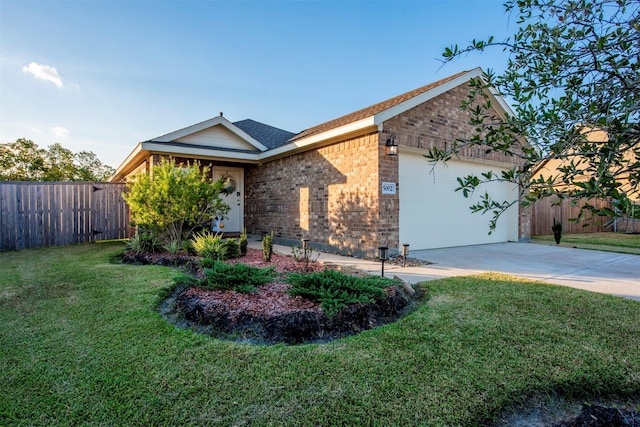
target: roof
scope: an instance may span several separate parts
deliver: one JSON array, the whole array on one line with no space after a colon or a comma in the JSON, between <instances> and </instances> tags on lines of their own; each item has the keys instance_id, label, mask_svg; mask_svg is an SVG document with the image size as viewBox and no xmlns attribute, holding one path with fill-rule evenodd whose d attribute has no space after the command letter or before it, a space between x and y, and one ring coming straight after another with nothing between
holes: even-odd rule
<instances>
[{"instance_id":1,"label":"roof","mask_svg":"<svg viewBox=\"0 0 640 427\"><path fill-rule=\"evenodd\" d=\"M273 149L288 143L290 139L296 135L295 133L287 131L268 125L250 119L246 119L241 121L233 122L234 125L261 143L269 149Z\"/></svg>"},{"instance_id":2,"label":"roof","mask_svg":"<svg viewBox=\"0 0 640 427\"><path fill-rule=\"evenodd\" d=\"M299 133L292 138L291 141L297 140L317 134L367 118L396 106L408 100L449 82L471 71L463 71L440 80L378 103L313 127Z\"/></svg>"}]
</instances>

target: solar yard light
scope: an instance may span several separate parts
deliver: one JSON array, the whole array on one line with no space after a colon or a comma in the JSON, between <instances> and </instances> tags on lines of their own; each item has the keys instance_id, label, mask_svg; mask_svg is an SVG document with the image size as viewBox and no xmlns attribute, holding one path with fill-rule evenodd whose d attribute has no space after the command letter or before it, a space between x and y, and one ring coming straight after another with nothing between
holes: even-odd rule
<instances>
[{"instance_id":1,"label":"solar yard light","mask_svg":"<svg viewBox=\"0 0 640 427\"><path fill-rule=\"evenodd\" d=\"M409 244L405 244L402 244L402 250L403 264L403 268L406 267L406 263L409 250Z\"/></svg>"},{"instance_id":2,"label":"solar yard light","mask_svg":"<svg viewBox=\"0 0 640 427\"><path fill-rule=\"evenodd\" d=\"M378 246L379 254L379 260L381 261L382 265L382 270L381 277L384 277L384 264L386 260L387 262L387 253L388 247L384 246L380 246L379 248Z\"/></svg>"}]
</instances>

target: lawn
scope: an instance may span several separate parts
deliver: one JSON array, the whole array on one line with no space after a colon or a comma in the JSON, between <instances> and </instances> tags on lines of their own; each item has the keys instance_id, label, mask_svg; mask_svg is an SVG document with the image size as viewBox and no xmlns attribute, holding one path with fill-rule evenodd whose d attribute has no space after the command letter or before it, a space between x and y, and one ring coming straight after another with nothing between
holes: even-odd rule
<instances>
[{"instance_id":1,"label":"lawn","mask_svg":"<svg viewBox=\"0 0 640 427\"><path fill-rule=\"evenodd\" d=\"M640 254L640 234L631 234L607 232L601 232L597 233L589 233L563 234L561 240L560 246L573 247L584 249L600 250L604 251L636 254ZM555 244L553 235L545 235L541 236L534 236L531 240L535 243Z\"/></svg>"},{"instance_id":2,"label":"lawn","mask_svg":"<svg viewBox=\"0 0 640 427\"><path fill-rule=\"evenodd\" d=\"M395 323L326 345L278 346L256 346L227 342L179 329L165 322L155 310L161 294L176 273L168 267L120 265L109 261L124 248L120 242L25 251L0 253L0 425L449 425L476 425L492 419L500 410L535 394L545 395L557 392L581 398L600 396L640 397L640 302L495 275L449 279L425 283L427 298L417 311Z\"/></svg>"}]
</instances>

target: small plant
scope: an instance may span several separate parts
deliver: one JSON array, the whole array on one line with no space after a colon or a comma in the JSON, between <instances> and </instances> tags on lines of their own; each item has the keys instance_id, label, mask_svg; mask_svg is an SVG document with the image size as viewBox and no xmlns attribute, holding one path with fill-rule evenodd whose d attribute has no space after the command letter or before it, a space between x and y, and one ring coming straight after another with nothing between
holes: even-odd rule
<instances>
[{"instance_id":1,"label":"small plant","mask_svg":"<svg viewBox=\"0 0 640 427\"><path fill-rule=\"evenodd\" d=\"M221 235L215 234L205 231L195 235L195 236L192 240L192 245L196 253L204 258L210 258L218 260L224 260L226 257L227 245L225 241L223 240Z\"/></svg>"},{"instance_id":2,"label":"small plant","mask_svg":"<svg viewBox=\"0 0 640 427\"><path fill-rule=\"evenodd\" d=\"M275 276L275 267L260 268L238 263L233 265L229 265L217 260L209 258L204 258L201 264L204 269L204 277L198 280L184 274L177 277L173 280L177 284L183 284L192 285L207 289L224 290L232 290L247 293L256 291L256 287L269 282L273 280Z\"/></svg>"},{"instance_id":3,"label":"small plant","mask_svg":"<svg viewBox=\"0 0 640 427\"><path fill-rule=\"evenodd\" d=\"M270 234L265 235L262 241L263 257L264 262L270 262L271 260L272 255L273 251L273 232L269 233Z\"/></svg>"},{"instance_id":4,"label":"small plant","mask_svg":"<svg viewBox=\"0 0 640 427\"><path fill-rule=\"evenodd\" d=\"M194 251L193 245L191 240L183 240L182 243L182 250L187 253L191 255L194 255L195 253L195 249Z\"/></svg>"},{"instance_id":5,"label":"small plant","mask_svg":"<svg viewBox=\"0 0 640 427\"><path fill-rule=\"evenodd\" d=\"M292 256L298 265L298 271L303 272L310 272L312 264L318 259L319 253L313 248L309 246L303 247L292 247Z\"/></svg>"},{"instance_id":6,"label":"small plant","mask_svg":"<svg viewBox=\"0 0 640 427\"><path fill-rule=\"evenodd\" d=\"M168 252L172 254L176 254L181 251L183 247L180 241L176 240L172 240L167 244L162 247Z\"/></svg>"},{"instance_id":7,"label":"small plant","mask_svg":"<svg viewBox=\"0 0 640 427\"><path fill-rule=\"evenodd\" d=\"M298 296L321 303L323 310L327 316L332 317L349 304L362 303L371 303L386 296L384 288L396 284L392 280L374 276L358 277L349 275L333 270L326 269L322 272L309 274L293 273L288 276L287 281L293 287L287 292L292 296Z\"/></svg>"},{"instance_id":8,"label":"small plant","mask_svg":"<svg viewBox=\"0 0 640 427\"><path fill-rule=\"evenodd\" d=\"M144 231L140 231L133 237L128 241L127 248L137 253L154 253L160 251L161 247L160 239L156 234L151 231Z\"/></svg>"},{"instance_id":9,"label":"small plant","mask_svg":"<svg viewBox=\"0 0 640 427\"><path fill-rule=\"evenodd\" d=\"M555 218L553 220L552 230L556 244L559 244L561 239L562 233L562 223Z\"/></svg>"},{"instance_id":10,"label":"small plant","mask_svg":"<svg viewBox=\"0 0 640 427\"><path fill-rule=\"evenodd\" d=\"M234 259L239 257L240 255L240 250L239 245L236 239L234 238L229 238L224 241L225 249L225 255L224 259Z\"/></svg>"},{"instance_id":11,"label":"small plant","mask_svg":"<svg viewBox=\"0 0 640 427\"><path fill-rule=\"evenodd\" d=\"M248 237L246 232L246 228L243 228L243 230L240 236L239 243L240 252L240 256L246 256L248 249Z\"/></svg>"}]
</instances>

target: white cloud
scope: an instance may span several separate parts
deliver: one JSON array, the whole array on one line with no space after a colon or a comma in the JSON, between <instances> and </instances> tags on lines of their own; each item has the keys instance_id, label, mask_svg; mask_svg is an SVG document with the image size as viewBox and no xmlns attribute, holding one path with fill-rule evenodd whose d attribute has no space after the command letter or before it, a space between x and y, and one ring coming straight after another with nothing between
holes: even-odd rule
<instances>
[{"instance_id":1,"label":"white cloud","mask_svg":"<svg viewBox=\"0 0 640 427\"><path fill-rule=\"evenodd\" d=\"M55 137L62 138L66 137L70 134L69 130L61 126L51 127L51 131Z\"/></svg>"},{"instance_id":2,"label":"white cloud","mask_svg":"<svg viewBox=\"0 0 640 427\"><path fill-rule=\"evenodd\" d=\"M34 79L39 79L51 82L56 85L60 89L62 89L64 85L62 80L55 68L48 65L39 64L32 61L28 66L24 66L22 69L23 72L33 75Z\"/></svg>"}]
</instances>

